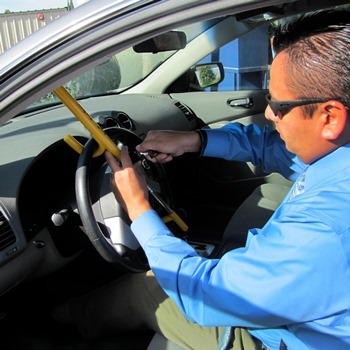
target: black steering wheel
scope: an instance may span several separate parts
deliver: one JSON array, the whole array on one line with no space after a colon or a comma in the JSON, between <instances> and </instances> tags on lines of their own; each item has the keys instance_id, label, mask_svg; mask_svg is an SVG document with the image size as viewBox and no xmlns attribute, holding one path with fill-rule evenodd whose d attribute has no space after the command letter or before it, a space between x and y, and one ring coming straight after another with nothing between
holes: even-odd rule
<instances>
[{"instance_id":1,"label":"black steering wheel","mask_svg":"<svg viewBox=\"0 0 350 350\"><path fill-rule=\"evenodd\" d=\"M103 155L93 158L94 153L98 146L97 142L92 138L87 141L79 158L76 172L75 187L77 204L84 231L97 251L106 261L133 272L145 271L149 269L148 262L143 250L134 236L130 228L131 223L127 214L117 202L110 188L110 169ZM168 205L172 208L172 199L165 171L160 164L149 162L143 157L142 165L146 175L148 184L153 190L157 192ZM142 139L132 132L122 128L112 127L103 130L116 144L121 143L128 146L129 154L133 162L141 160L135 151L136 144L142 143ZM152 206L160 216L167 215L164 208L150 196Z\"/></svg>"}]
</instances>

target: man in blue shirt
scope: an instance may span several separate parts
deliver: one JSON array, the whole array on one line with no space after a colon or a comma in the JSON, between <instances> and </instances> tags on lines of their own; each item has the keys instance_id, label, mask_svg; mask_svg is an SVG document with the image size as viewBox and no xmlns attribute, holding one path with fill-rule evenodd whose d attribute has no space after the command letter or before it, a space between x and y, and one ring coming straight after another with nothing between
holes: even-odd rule
<instances>
[{"instance_id":1,"label":"man in blue shirt","mask_svg":"<svg viewBox=\"0 0 350 350\"><path fill-rule=\"evenodd\" d=\"M275 122L276 131L262 130L253 125L247 126L233 123L219 129L208 129L197 132L152 131L138 147L138 151L156 150L160 154L149 161L165 162L186 152L203 152L203 156L219 157L230 160L248 161L261 165L266 172L278 172L295 182L285 199L262 229L253 229L248 232L246 246L228 252L219 259L207 259L199 256L192 247L172 234L150 205L146 185L138 164L132 164L125 147L121 153L121 164L106 152L106 158L114 174L113 188L117 199L124 207L133 223L131 228L144 250L156 279L166 294L162 292L151 273L126 278L127 284L120 281L97 296L102 300L104 295L117 299L110 308L119 308L109 322L122 327L121 314L125 313L123 291L130 291L129 313L145 320L130 326L148 326L188 349L216 349L225 326L234 327L234 335L227 347L235 349L252 349L259 343L261 348L298 350L309 349L350 349L350 343L350 125L348 108L350 101L350 13L322 12L309 17L303 17L278 28L274 38L275 58L271 66L269 92L265 117ZM87 305L84 312L91 318L90 325L80 326L82 331L91 332L93 322L104 324L95 304L93 312ZM139 299L135 298L135 290L141 288ZM144 312L147 308L152 309L154 314Z\"/></svg>"}]
</instances>

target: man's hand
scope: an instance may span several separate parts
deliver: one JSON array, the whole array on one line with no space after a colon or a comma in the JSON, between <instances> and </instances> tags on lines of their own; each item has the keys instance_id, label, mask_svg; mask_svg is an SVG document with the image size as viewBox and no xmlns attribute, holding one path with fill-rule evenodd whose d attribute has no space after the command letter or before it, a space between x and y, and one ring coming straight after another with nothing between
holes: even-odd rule
<instances>
[{"instance_id":1,"label":"man's hand","mask_svg":"<svg viewBox=\"0 0 350 350\"><path fill-rule=\"evenodd\" d=\"M131 220L133 221L140 215L151 208L148 197L148 192L146 179L140 167L140 162L133 164L129 156L127 147L123 146L121 153L121 157L119 162L109 151L105 151L105 157L112 171L111 176L111 188L118 202L127 212Z\"/></svg>"},{"instance_id":2,"label":"man's hand","mask_svg":"<svg viewBox=\"0 0 350 350\"><path fill-rule=\"evenodd\" d=\"M147 152L151 150L160 153L155 156L146 155L146 157L149 161L163 163L170 161L175 157L179 156L187 152L199 152L201 145L201 141L199 136L197 132L192 131L188 132L174 131L170 131L152 130L147 135L144 141L135 148L139 152Z\"/></svg>"}]
</instances>

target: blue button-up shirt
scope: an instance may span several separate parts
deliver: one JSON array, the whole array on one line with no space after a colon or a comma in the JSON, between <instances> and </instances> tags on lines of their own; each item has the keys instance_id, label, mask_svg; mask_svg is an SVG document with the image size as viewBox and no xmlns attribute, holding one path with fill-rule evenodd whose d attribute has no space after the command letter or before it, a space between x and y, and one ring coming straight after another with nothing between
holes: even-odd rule
<instances>
[{"instance_id":1,"label":"blue button-up shirt","mask_svg":"<svg viewBox=\"0 0 350 350\"><path fill-rule=\"evenodd\" d=\"M282 338L289 350L319 349L350 349L350 341L350 144L345 145L307 166L296 156L287 151L277 132L252 126L245 127L237 123L218 129L207 130L208 142L204 155L232 160L248 161L261 166L265 172L278 172L290 179L296 180L303 174L303 183L300 191L293 195L294 187L263 228L249 230L246 246L226 253L221 259L209 259L200 257L192 247L182 240L175 237L153 210L144 213L133 222L132 229L146 253L151 267L164 290L178 305L189 320L204 326L234 326L245 327L271 350L278 349Z\"/></svg>"}]
</instances>

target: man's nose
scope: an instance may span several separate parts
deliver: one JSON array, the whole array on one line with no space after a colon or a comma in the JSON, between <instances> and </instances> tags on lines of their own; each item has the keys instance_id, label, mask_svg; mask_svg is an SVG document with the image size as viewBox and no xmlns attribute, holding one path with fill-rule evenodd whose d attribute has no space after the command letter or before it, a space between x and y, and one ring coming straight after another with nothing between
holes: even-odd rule
<instances>
[{"instance_id":1,"label":"man's nose","mask_svg":"<svg viewBox=\"0 0 350 350\"><path fill-rule=\"evenodd\" d=\"M265 118L267 119L275 122L277 118L274 114L272 110L268 104L265 110Z\"/></svg>"}]
</instances>

